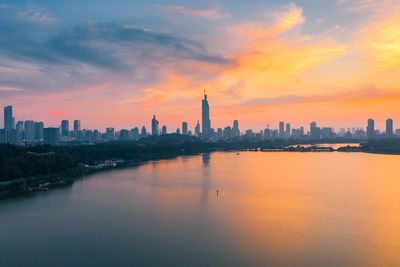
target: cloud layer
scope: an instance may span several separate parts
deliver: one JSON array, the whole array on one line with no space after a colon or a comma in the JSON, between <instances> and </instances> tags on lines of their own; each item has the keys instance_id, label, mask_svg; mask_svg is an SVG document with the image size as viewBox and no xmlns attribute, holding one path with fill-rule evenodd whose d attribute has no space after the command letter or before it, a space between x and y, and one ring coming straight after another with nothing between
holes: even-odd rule
<instances>
[{"instance_id":1,"label":"cloud layer","mask_svg":"<svg viewBox=\"0 0 400 267\"><path fill-rule=\"evenodd\" d=\"M244 6L224 2L216 6L186 5L138 4L135 8L143 8L143 19L136 19L128 15L122 18L104 18L100 13L81 11L82 18L69 22L65 7L58 9L56 4L47 7L30 4L2 3L0 10L0 105L15 105L21 119L44 119L54 124L63 118L81 118L90 127L103 127L110 125L124 127L145 123L155 111L165 123L178 126L181 120L196 121L199 117L199 100L204 86L212 97L213 122L220 127L235 117L254 126L264 125L267 117L269 121L282 119L300 122L313 119L311 109L323 105L317 119L330 121L332 111L348 119L344 112L351 112L352 121L359 121L369 117L368 109L383 117L395 113L395 105L385 96L393 96L397 102L400 62L399 9L393 8L395 1L353 0L338 0L334 3L327 1L332 14L323 18L307 4L293 4L252 6L253 10L244 10ZM388 104L384 113L378 109L384 99ZM342 113L334 111L340 106Z\"/></svg>"}]
</instances>

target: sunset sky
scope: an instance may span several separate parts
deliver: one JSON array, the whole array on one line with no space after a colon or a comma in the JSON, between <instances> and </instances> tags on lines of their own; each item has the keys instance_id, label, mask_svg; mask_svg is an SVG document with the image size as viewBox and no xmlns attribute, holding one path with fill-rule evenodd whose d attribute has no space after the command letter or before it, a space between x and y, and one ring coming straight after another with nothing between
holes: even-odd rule
<instances>
[{"instance_id":1,"label":"sunset sky","mask_svg":"<svg viewBox=\"0 0 400 267\"><path fill-rule=\"evenodd\" d=\"M232 124L232 119L239 119L242 131L247 128L262 129L269 125L275 129L279 121L291 122L293 127L306 126L314 119L320 126L347 127L365 127L368 117L374 118L381 129L387 117L394 118L395 128L400 128L400 0L363 0L243 1L236 0L216 1L190 1L72 0L64 1L44 0L38 1L0 0L0 106L13 105L15 119L44 121L46 126L57 126L62 119L81 119L83 128L97 128L102 130L106 127L127 128L148 126L154 112L162 125L166 124L170 132L187 120L190 130L201 116L201 100L204 87L209 95L212 128L217 128Z\"/></svg>"}]
</instances>

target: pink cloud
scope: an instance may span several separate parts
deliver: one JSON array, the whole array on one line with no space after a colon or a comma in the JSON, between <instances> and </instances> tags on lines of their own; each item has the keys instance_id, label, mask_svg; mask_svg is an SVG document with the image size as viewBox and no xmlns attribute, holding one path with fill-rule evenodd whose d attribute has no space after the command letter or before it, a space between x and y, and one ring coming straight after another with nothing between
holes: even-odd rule
<instances>
[{"instance_id":1,"label":"pink cloud","mask_svg":"<svg viewBox=\"0 0 400 267\"><path fill-rule=\"evenodd\" d=\"M231 16L227 13L221 13L218 8L213 7L209 8L200 8L198 9L192 8L185 6L175 5L177 6L171 6L167 7L167 10L172 13L177 15L188 16L199 17L211 19L215 19L228 18Z\"/></svg>"}]
</instances>

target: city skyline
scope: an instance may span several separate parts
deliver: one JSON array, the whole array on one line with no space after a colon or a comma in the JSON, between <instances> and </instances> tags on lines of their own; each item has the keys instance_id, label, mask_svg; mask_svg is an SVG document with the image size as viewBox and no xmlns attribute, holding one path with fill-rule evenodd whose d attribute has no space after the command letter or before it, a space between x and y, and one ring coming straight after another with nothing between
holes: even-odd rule
<instances>
[{"instance_id":1,"label":"city skyline","mask_svg":"<svg viewBox=\"0 0 400 267\"><path fill-rule=\"evenodd\" d=\"M201 101L201 120L197 120L197 123L191 124L184 120L177 123L179 126L175 129L180 129L184 133L192 132L195 136L197 124L201 121L200 132L203 133L203 129L206 129L207 135L210 135L210 131L228 126L225 121L225 125L220 125L216 127L212 127L211 123L210 108L207 95L204 89L203 99ZM368 134L368 128L372 128L371 132L372 136L375 130L386 133L388 130L392 136L396 130L400 130L400 128L396 129L394 125L394 120L390 117L379 123L385 126L381 128L376 126L376 120L368 117L366 126L352 126L335 128L329 125L323 125L321 126L331 128L335 131L346 129L346 131L365 130ZM285 122L281 120L277 120L275 125L270 125L269 121L267 122L266 127L254 128L245 128L257 131L268 129L276 129L281 137L282 136L287 133L291 134L294 125L300 128L307 129L310 131L317 126L316 120L312 120L309 122L310 126L308 128L303 125L295 125L290 122ZM14 113L12 104L4 107L3 111L4 115L2 118L5 123L0 128L7 130L16 128L16 124L23 122L36 122L28 119L15 119ZM74 119L62 119L58 125L50 124L49 127L55 127L60 129L61 135L64 135L70 131L69 123L71 120L72 124L71 131L76 132L81 130L81 120L76 118ZM149 124L145 122L143 123L143 127L147 126L152 136L153 135L160 135L163 131L167 133L167 129L165 124L161 124L154 113ZM242 134L239 130L239 120L236 119L232 119L232 128L236 131L235 135ZM102 128L84 128L84 130L98 130L111 128L114 129L127 129L129 126L119 128L108 125L108 127ZM177 131L169 131L168 133L172 133ZM38 122L43 123L43 121Z\"/></svg>"},{"instance_id":2,"label":"city skyline","mask_svg":"<svg viewBox=\"0 0 400 267\"><path fill-rule=\"evenodd\" d=\"M198 119L193 131L185 120L181 120L181 128L177 127L175 131L168 131L168 126L160 123L154 113L150 123L149 131L144 123L140 131L138 126L118 129L114 127L107 127L104 132L100 129L81 129L81 122L78 118L74 120L71 129L68 119L63 119L58 127L51 127L45 126L44 122L40 122L29 120L22 121L15 118L13 112L13 106L8 106L4 107L4 127L0 131L0 143L7 143L21 145L27 145L44 143L53 145L64 144L72 142L104 142L118 140L126 141L131 140L138 140L150 136L156 136L174 133L181 135L195 136L208 141L236 141L240 140L251 141L271 140L280 139L303 140L333 140L339 138L346 140L353 140L400 137L400 128L395 129L392 117L385 120L385 128L383 132L375 126L375 119L368 118L366 127L354 127L342 128L338 131L331 127L318 125L316 121L310 121L309 128L302 126L296 128L289 122L279 121L277 128L271 127L267 122L267 127L259 131L250 128L240 129L239 120L233 119L232 124L227 123L226 126L212 128L211 121L210 106L208 101L208 97L205 90L201 102L201 127Z\"/></svg>"},{"instance_id":3,"label":"city skyline","mask_svg":"<svg viewBox=\"0 0 400 267\"><path fill-rule=\"evenodd\" d=\"M88 0L79 1L79 5L46 0L36 4L18 0L1 0L0 5L0 28L4 34L0 44L0 106L14 105L16 117L37 121L42 120L55 127L63 119L80 119L89 128L105 128L112 125L118 128L143 124L156 112L158 119L174 129L179 128L182 119L191 125L201 118L201 111L191 108L197 104L203 88L213 97L212 124L223 127L229 119L228 115L240 121L244 128L263 129L267 123L273 124L289 120L294 126L307 125L311 120L337 128L354 125L363 126L367 117L375 118L377 128L384 128L386 119L390 117L396 122L400 120L397 110L400 103L400 77L399 46L400 11L397 0L350 0L256 1L249 3L226 1L193 3L188 1L134 1L118 0L113 2Z\"/></svg>"}]
</instances>

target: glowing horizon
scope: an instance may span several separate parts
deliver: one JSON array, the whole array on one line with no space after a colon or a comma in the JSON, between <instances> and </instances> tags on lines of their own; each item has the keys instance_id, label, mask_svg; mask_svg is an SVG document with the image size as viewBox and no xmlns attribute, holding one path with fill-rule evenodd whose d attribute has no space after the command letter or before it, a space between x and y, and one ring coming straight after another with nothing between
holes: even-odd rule
<instances>
[{"instance_id":1,"label":"glowing horizon","mask_svg":"<svg viewBox=\"0 0 400 267\"><path fill-rule=\"evenodd\" d=\"M258 130L266 127L277 128L279 121L290 122L295 128L303 126L307 129L310 121L317 121L319 125L336 128L365 127L368 118L375 119L376 127L382 129L387 118L393 118L395 128L400 128L400 87L400 10L398 0L351 0L255 1L247 4L230 1L205 1L197 4L187 1L135 1L119 0L114 2L89 0L62 3L46 0L39 5L24 1L1 0L0 5L0 29L3 34L0 40L0 106L13 105L15 119L43 121L49 126L58 126L62 119L81 119L83 128L90 129L148 127L154 112L162 125L167 125L170 132L180 126L182 121L187 121L192 131L197 120L201 120L201 102L203 87L208 90L212 128L224 128L238 118L242 130L252 128Z\"/></svg>"}]
</instances>

